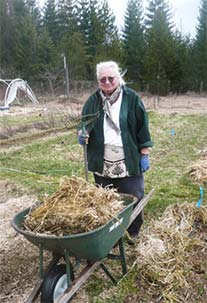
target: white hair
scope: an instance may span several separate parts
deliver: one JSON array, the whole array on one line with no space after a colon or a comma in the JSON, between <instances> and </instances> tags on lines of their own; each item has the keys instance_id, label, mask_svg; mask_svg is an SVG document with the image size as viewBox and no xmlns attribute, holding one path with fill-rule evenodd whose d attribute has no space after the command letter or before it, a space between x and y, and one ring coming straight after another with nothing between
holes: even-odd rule
<instances>
[{"instance_id":1,"label":"white hair","mask_svg":"<svg viewBox=\"0 0 207 303\"><path fill-rule=\"evenodd\" d=\"M119 66L117 62L113 61L103 61L105 62L101 62L96 65L96 76L98 80L99 78L99 77L101 69L106 68L113 68L116 74L119 79L120 83L120 85L125 85L125 82L123 78L124 73L122 73L122 71Z\"/></svg>"}]
</instances>

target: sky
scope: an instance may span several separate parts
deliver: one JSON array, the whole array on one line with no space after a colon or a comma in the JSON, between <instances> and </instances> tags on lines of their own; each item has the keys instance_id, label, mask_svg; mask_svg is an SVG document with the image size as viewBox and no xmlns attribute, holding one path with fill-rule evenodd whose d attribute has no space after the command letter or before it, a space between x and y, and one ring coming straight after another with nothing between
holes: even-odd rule
<instances>
[{"instance_id":1,"label":"sky","mask_svg":"<svg viewBox=\"0 0 207 303\"><path fill-rule=\"evenodd\" d=\"M168 0L169 5L171 9L173 16L172 22L173 20L175 24L175 27L179 30L184 34L189 34L193 37L194 37L196 32L195 28L197 24L197 19L199 15L199 6L201 1L199 0ZM124 13L126 9L127 0L108 0L108 2L110 6L116 17L116 23L119 28L123 26L124 18ZM144 0L144 4L145 6L148 1Z\"/></svg>"}]
</instances>

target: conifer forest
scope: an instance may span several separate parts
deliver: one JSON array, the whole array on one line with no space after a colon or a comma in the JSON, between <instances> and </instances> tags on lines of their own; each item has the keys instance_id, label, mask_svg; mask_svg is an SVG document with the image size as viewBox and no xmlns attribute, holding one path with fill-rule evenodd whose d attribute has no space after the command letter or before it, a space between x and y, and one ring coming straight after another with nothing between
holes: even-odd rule
<instances>
[{"instance_id":1,"label":"conifer forest","mask_svg":"<svg viewBox=\"0 0 207 303\"><path fill-rule=\"evenodd\" d=\"M207 0L199 0L199 13L197 17L195 36L185 35L176 28L172 20L173 14L167 0L148 0L147 5L144 11L142 0L128 0L124 16L124 22L122 27L118 28L115 22L115 16L106 0L46 0L42 7L37 0L0 0L0 79L24 78L30 83L41 85L47 79L57 79L62 76L63 67L63 58L66 59L70 81L95 81L95 66L98 61L113 60L117 61L126 73L125 78L135 89L163 95L171 93L181 94L190 91L202 93L207 91Z\"/></svg>"}]
</instances>

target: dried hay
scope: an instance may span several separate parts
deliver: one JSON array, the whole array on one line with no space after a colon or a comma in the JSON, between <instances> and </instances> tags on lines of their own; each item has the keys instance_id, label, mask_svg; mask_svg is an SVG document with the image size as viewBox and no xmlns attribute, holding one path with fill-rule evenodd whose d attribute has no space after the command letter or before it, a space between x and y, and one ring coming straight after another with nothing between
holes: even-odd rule
<instances>
[{"instance_id":1,"label":"dried hay","mask_svg":"<svg viewBox=\"0 0 207 303\"><path fill-rule=\"evenodd\" d=\"M81 178L75 177L67 178L69 177L63 177L60 183L60 188L49 197L45 198L41 204L33 207L24 222L25 228L36 233L52 234L58 236L87 232L99 227L105 224L121 210L124 206L122 198L114 189L110 189L99 187L97 187Z\"/></svg>"},{"instance_id":2,"label":"dried hay","mask_svg":"<svg viewBox=\"0 0 207 303\"><path fill-rule=\"evenodd\" d=\"M194 164L190 167L189 172L191 177L194 181L202 184L207 182L207 156L206 159L200 159Z\"/></svg>"},{"instance_id":3,"label":"dried hay","mask_svg":"<svg viewBox=\"0 0 207 303\"><path fill-rule=\"evenodd\" d=\"M201 151L200 156L201 159L206 160L207 160L207 146L205 149Z\"/></svg>"},{"instance_id":4,"label":"dried hay","mask_svg":"<svg viewBox=\"0 0 207 303\"><path fill-rule=\"evenodd\" d=\"M190 175L191 178L196 182L200 184L204 184L207 183L207 148L206 148L200 152L200 159L194 164L189 167L188 171Z\"/></svg>"},{"instance_id":5,"label":"dried hay","mask_svg":"<svg viewBox=\"0 0 207 303\"><path fill-rule=\"evenodd\" d=\"M137 247L138 256L136 264L140 264L140 274L148 285L148 287L152 287L161 292L161 299L165 302L185 302L190 290L188 279L189 274L194 272L191 267L190 259L199 250L206 254L207 247L206 246L207 218L207 207L202 206L196 209L195 204L184 203L186 204L170 206L166 209L159 221L153 221L146 232L143 234ZM184 295L183 288L189 290ZM203 235L202 239L202 231L204 231Z\"/></svg>"}]
</instances>

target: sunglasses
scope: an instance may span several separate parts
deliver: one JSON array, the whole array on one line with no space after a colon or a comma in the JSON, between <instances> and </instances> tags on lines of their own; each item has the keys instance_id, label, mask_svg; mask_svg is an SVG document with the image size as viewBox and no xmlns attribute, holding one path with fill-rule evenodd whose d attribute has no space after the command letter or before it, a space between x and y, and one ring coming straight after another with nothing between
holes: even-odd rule
<instances>
[{"instance_id":1,"label":"sunglasses","mask_svg":"<svg viewBox=\"0 0 207 303\"><path fill-rule=\"evenodd\" d=\"M104 77L100 79L99 78L99 82L102 84L106 84L107 80L109 80L107 81L111 84L115 81L113 80L117 77Z\"/></svg>"}]
</instances>

